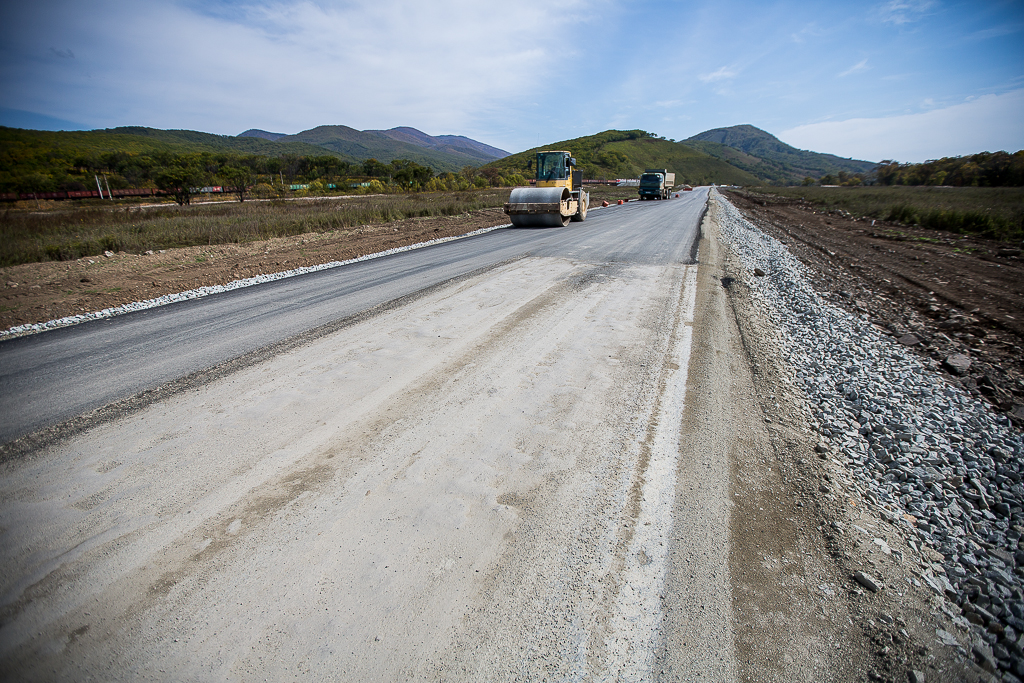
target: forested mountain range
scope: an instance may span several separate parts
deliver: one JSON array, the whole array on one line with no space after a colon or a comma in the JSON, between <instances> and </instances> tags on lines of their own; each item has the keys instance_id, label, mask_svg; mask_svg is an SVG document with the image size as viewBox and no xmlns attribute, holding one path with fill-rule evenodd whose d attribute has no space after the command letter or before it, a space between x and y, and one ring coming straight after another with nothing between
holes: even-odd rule
<instances>
[{"instance_id":1,"label":"forested mountain range","mask_svg":"<svg viewBox=\"0 0 1024 683\"><path fill-rule=\"evenodd\" d=\"M277 139L277 143L301 142L315 145L348 158L361 159L373 158L383 162L389 162L395 159L406 159L439 171L456 171L465 166L477 166L507 155L507 152L464 137L451 135L431 136L411 127L402 127L385 130L371 130L361 131L342 125L321 126Z\"/></svg>"},{"instance_id":2,"label":"forested mountain range","mask_svg":"<svg viewBox=\"0 0 1024 683\"><path fill-rule=\"evenodd\" d=\"M799 185L808 176L813 178L840 173L866 175L879 164L797 149L782 142L770 134L751 125L710 130L682 141L667 140L641 130L627 131L612 130L590 136L548 144L543 149L566 149L573 152L586 177L602 178L635 177L646 168L665 168L676 173L678 182L693 184L711 183L748 185L761 184ZM518 165L524 168L527 161L540 147L495 161L488 164L505 169Z\"/></svg>"},{"instance_id":3,"label":"forested mountain range","mask_svg":"<svg viewBox=\"0 0 1024 683\"><path fill-rule=\"evenodd\" d=\"M310 169L336 167L334 173L388 177L387 168L422 168L422 173L441 174L470 167L493 169L495 177L530 176L526 163L539 149L569 149L588 179L635 178L647 168L666 168L676 173L678 183L754 185L765 184L838 183L1020 185L1024 153L995 152L918 164L877 163L796 149L752 125L713 129L680 141L668 140L641 130L609 130L593 135L549 143L537 148L513 154L460 135L431 136L411 127L361 131L345 126L321 126L292 135L252 129L234 137L193 131L127 127L88 131L39 131L0 127L0 191L41 192L90 186L93 173L106 173L117 187L148 187L159 170L183 155L206 155L216 165L246 165L259 175L274 167L301 179L315 172Z\"/></svg>"}]
</instances>

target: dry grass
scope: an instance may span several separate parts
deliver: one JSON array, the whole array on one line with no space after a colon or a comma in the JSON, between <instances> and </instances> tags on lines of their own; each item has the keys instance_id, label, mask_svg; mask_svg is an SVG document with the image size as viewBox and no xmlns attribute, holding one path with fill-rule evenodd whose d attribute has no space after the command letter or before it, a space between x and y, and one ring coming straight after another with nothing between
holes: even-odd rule
<instances>
[{"instance_id":1,"label":"dry grass","mask_svg":"<svg viewBox=\"0 0 1024 683\"><path fill-rule=\"evenodd\" d=\"M222 202L181 207L171 205L142 209L136 204L120 205L116 208L66 204L55 210L37 211L8 208L0 217L0 266L46 261L70 260L101 254L105 251L140 253L153 250L202 245L241 243L313 232L327 232L362 225L418 217L459 215L477 209L496 207L507 201L509 189L487 189L445 193L429 193L320 199L309 201L272 201Z\"/></svg>"},{"instance_id":2,"label":"dry grass","mask_svg":"<svg viewBox=\"0 0 1024 683\"><path fill-rule=\"evenodd\" d=\"M854 215L901 223L908 225L956 233L976 235L1004 241L1018 241L1024 238L1024 188L932 187L917 186L812 187L761 187L744 189L739 192L755 201L781 201L811 204L827 210L842 210Z\"/></svg>"}]
</instances>

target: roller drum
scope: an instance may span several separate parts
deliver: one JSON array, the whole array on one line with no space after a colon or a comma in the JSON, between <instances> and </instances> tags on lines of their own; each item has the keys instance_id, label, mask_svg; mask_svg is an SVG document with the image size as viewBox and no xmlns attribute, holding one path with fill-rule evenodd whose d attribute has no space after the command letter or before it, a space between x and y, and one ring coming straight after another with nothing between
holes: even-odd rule
<instances>
[{"instance_id":1,"label":"roller drum","mask_svg":"<svg viewBox=\"0 0 1024 683\"><path fill-rule=\"evenodd\" d=\"M564 216L561 212L562 202L571 199L571 195L567 188L563 187L540 188L532 187L520 187L512 190L506 209L512 224L517 227L563 227L569 224L570 216Z\"/></svg>"}]
</instances>

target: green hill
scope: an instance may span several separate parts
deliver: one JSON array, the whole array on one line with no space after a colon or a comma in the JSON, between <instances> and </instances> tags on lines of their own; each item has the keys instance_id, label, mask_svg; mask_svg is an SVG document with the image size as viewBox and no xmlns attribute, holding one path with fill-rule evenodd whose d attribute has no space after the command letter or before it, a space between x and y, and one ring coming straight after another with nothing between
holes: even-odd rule
<instances>
[{"instance_id":1,"label":"green hill","mask_svg":"<svg viewBox=\"0 0 1024 683\"><path fill-rule=\"evenodd\" d=\"M772 135L751 125L740 125L709 130L687 139L684 143L774 184L798 184L807 176L818 178L826 174L843 171L853 174L865 174L877 167L878 163L843 158L833 155L801 150L782 142Z\"/></svg>"},{"instance_id":2,"label":"green hill","mask_svg":"<svg viewBox=\"0 0 1024 683\"><path fill-rule=\"evenodd\" d=\"M80 141L73 137L60 140L62 147L66 144L89 145L101 151L126 151L134 153L149 154L158 151L165 151L177 154L199 152L228 152L236 154L261 155L275 157L287 154L306 156L320 156L325 154L325 149L299 141L273 141L257 137L243 137L219 135L188 130L164 130L133 126L101 130L57 133L66 136L82 136ZM335 152L333 155L351 162L356 158ZM43 131L22 131L30 133L46 133Z\"/></svg>"},{"instance_id":3,"label":"green hill","mask_svg":"<svg viewBox=\"0 0 1024 683\"><path fill-rule=\"evenodd\" d=\"M298 157L338 157L347 162L356 162L351 157L303 142L275 142L260 138L225 136L182 130L162 130L138 127L130 127L89 131L42 131L0 127L0 191L50 191L58 189L87 189L92 187L92 169L107 169L118 176L110 179L115 189L122 187L147 186L152 176L152 169L166 163L168 158L182 154L207 153L216 155L281 157L287 155Z\"/></svg>"},{"instance_id":4,"label":"green hill","mask_svg":"<svg viewBox=\"0 0 1024 683\"><path fill-rule=\"evenodd\" d=\"M687 145L653 137L647 132L640 130L625 131L609 130L595 135L551 143L502 158L485 165L499 169L503 175L517 171L528 178L533 174L525 168L538 150L570 150L576 160L586 179L636 178L647 168L665 168L676 174L676 184L700 185L713 183L722 184L755 185L760 184L757 177L726 162Z\"/></svg>"},{"instance_id":5,"label":"green hill","mask_svg":"<svg viewBox=\"0 0 1024 683\"><path fill-rule=\"evenodd\" d=\"M480 155L468 149L464 151L450 147L437 149L395 138L404 137L391 131L360 131L343 125L326 125L279 138L277 143L300 142L315 145L341 155L358 159L372 158L388 163L396 159L406 159L439 171L457 171L466 166L475 166L492 159L495 155Z\"/></svg>"}]
</instances>

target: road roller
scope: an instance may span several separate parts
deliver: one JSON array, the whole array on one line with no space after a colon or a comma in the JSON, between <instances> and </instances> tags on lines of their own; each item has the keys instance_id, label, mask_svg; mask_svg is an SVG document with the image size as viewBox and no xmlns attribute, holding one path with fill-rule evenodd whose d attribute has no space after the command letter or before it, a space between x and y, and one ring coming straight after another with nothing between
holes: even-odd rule
<instances>
[{"instance_id":1,"label":"road roller","mask_svg":"<svg viewBox=\"0 0 1024 683\"><path fill-rule=\"evenodd\" d=\"M512 224L517 227L564 227L571 221L579 222L585 220L589 204L589 194L582 189L582 171L575 171L576 161L568 151L541 151L536 154L536 182L534 186L513 188L508 202L504 206L505 213L509 215ZM528 169L533 166L534 160L528 162Z\"/></svg>"}]
</instances>

